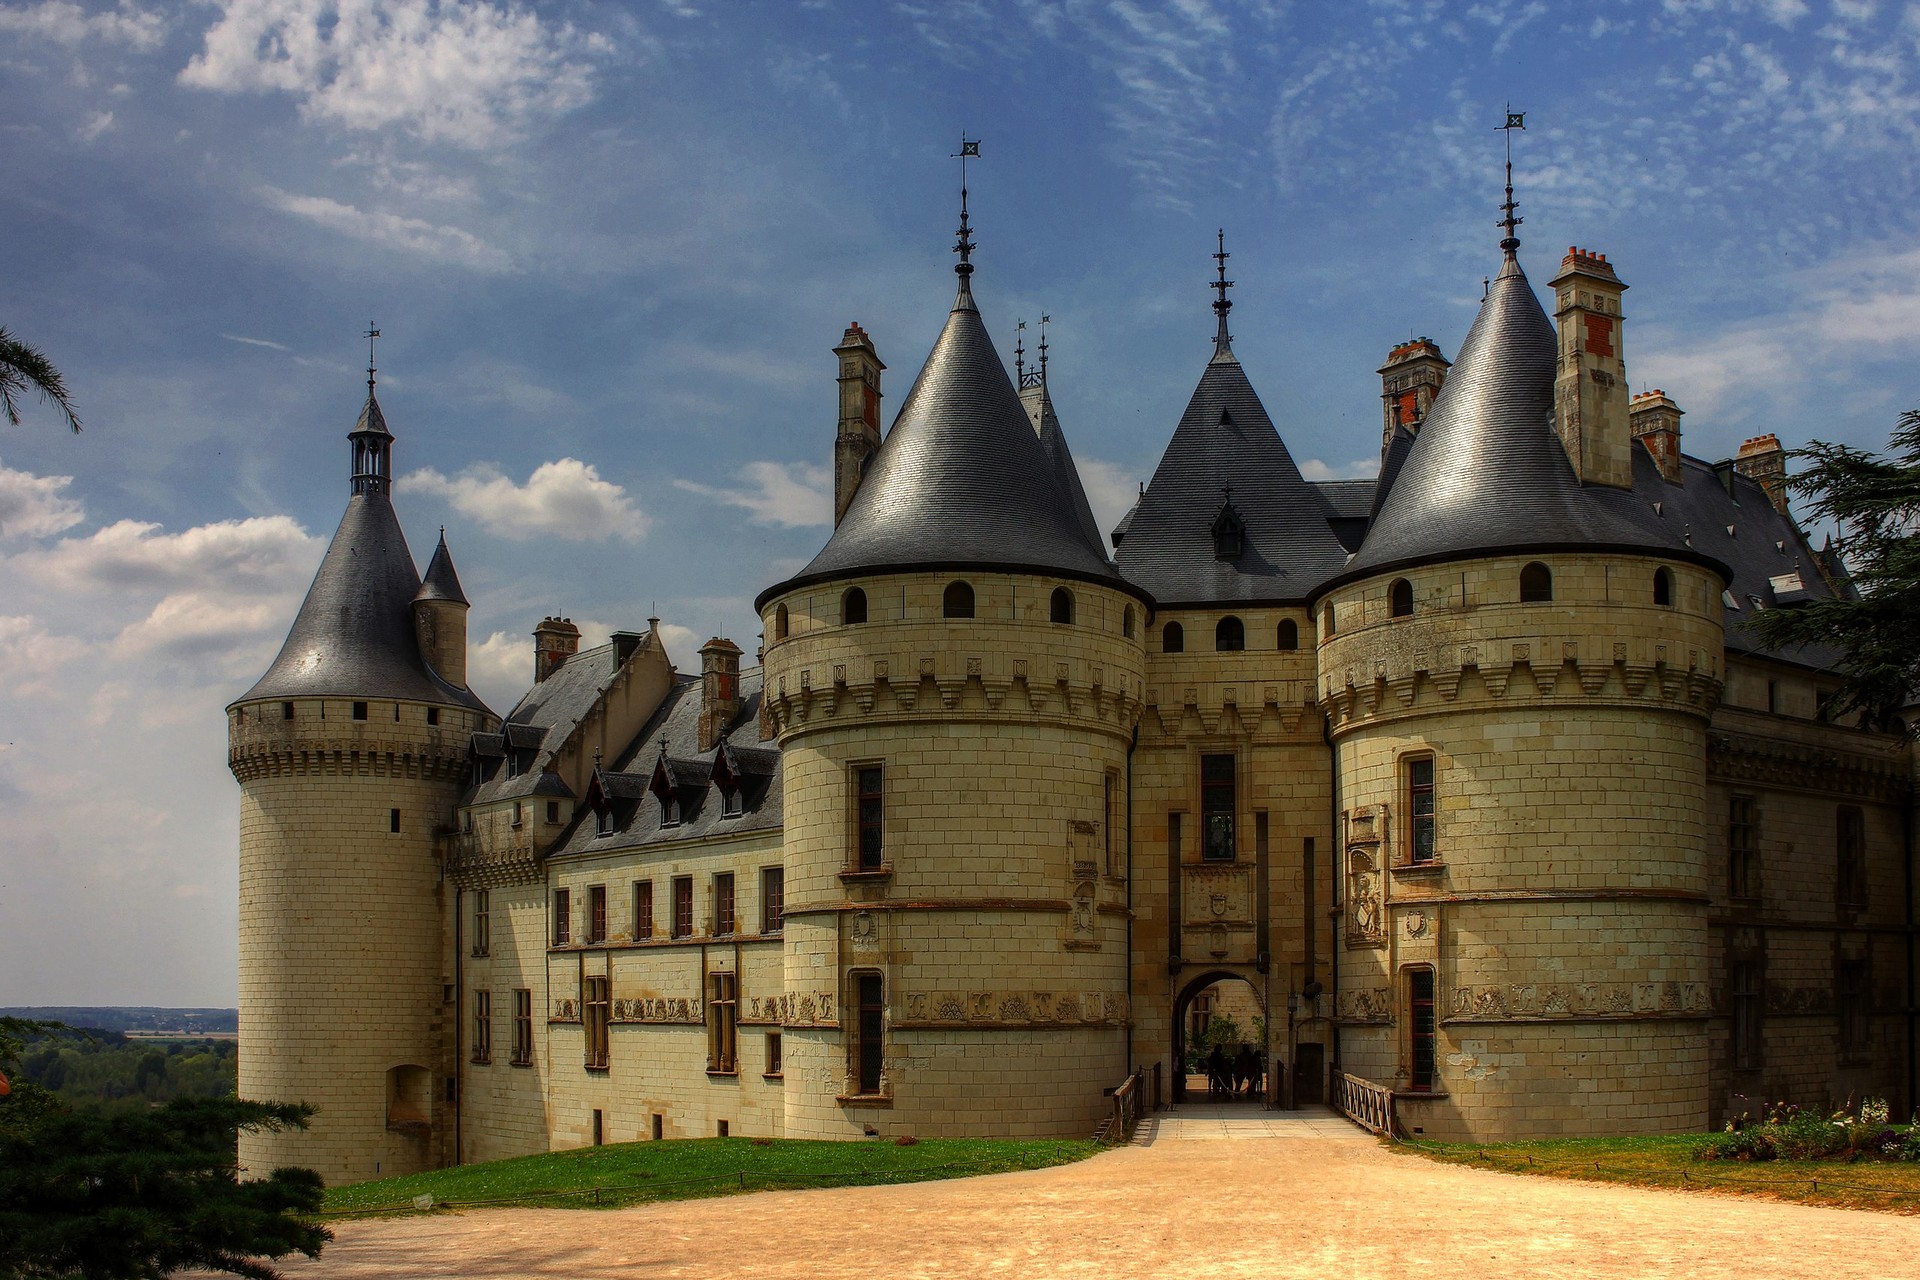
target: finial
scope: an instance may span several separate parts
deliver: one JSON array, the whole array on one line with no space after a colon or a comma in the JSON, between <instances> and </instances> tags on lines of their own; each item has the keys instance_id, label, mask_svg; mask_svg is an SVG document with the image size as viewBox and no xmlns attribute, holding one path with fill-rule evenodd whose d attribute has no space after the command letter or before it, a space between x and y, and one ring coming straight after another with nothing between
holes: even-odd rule
<instances>
[{"instance_id":1,"label":"finial","mask_svg":"<svg viewBox=\"0 0 1920 1280\"><path fill-rule=\"evenodd\" d=\"M1047 378L1048 354L1048 344L1046 334L1046 327L1050 320L1050 316L1043 313L1040 320L1040 340L1038 348L1039 354L1039 375L1040 385L1045 386Z\"/></svg>"},{"instance_id":2,"label":"finial","mask_svg":"<svg viewBox=\"0 0 1920 1280\"><path fill-rule=\"evenodd\" d=\"M375 357L375 342L381 335L381 330L371 320L369 328L364 335L369 340L369 359L367 384L371 395L374 389L376 368Z\"/></svg>"},{"instance_id":3,"label":"finial","mask_svg":"<svg viewBox=\"0 0 1920 1280\"><path fill-rule=\"evenodd\" d=\"M1217 330L1215 338L1216 355L1230 355L1230 336L1227 317L1232 305L1226 291L1235 284L1225 276L1225 264L1230 255L1224 248L1224 229L1220 227L1217 231L1217 252L1213 255L1217 265L1217 279L1209 286L1216 291L1217 297L1212 305L1217 317Z\"/></svg>"},{"instance_id":4,"label":"finial","mask_svg":"<svg viewBox=\"0 0 1920 1280\"><path fill-rule=\"evenodd\" d=\"M1017 322L1016 350L1016 385L1024 387L1025 383L1024 366L1024 332L1027 326L1023 318Z\"/></svg>"},{"instance_id":5,"label":"finial","mask_svg":"<svg viewBox=\"0 0 1920 1280\"><path fill-rule=\"evenodd\" d=\"M968 288L968 280L973 270L970 260L970 253L976 246L970 237L971 231L969 220L965 164L967 157L978 158L980 154L980 141L968 139L963 129L961 144L961 151L949 157L961 160L961 212L956 244L954 250L961 258L955 269L956 274L960 277L963 289Z\"/></svg>"},{"instance_id":6,"label":"finial","mask_svg":"<svg viewBox=\"0 0 1920 1280\"><path fill-rule=\"evenodd\" d=\"M1512 132L1517 129L1524 131L1524 112L1514 112L1508 107L1505 114L1505 124L1500 128L1505 136L1506 162L1506 198L1502 206L1504 216L1497 225L1503 228L1505 235L1499 245L1507 258L1515 259L1520 242L1515 233L1517 228L1524 220L1516 215L1517 204L1514 199L1511 141Z\"/></svg>"}]
</instances>

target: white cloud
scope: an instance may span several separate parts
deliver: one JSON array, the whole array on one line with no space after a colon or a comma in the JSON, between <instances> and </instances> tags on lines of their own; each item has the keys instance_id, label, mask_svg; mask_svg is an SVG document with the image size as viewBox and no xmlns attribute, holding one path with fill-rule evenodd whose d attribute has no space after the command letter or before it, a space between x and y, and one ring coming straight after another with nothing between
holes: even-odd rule
<instances>
[{"instance_id":1,"label":"white cloud","mask_svg":"<svg viewBox=\"0 0 1920 1280\"><path fill-rule=\"evenodd\" d=\"M0 537L46 537L61 533L84 519L83 505L63 493L72 483L71 476L39 476L0 465Z\"/></svg>"},{"instance_id":2,"label":"white cloud","mask_svg":"<svg viewBox=\"0 0 1920 1280\"><path fill-rule=\"evenodd\" d=\"M476 0L220 0L221 14L206 34L203 48L179 75L183 85L223 92L283 92L297 96L304 117L367 132L398 126L422 139L480 149L513 136L535 120L568 112L591 100L593 61L613 52L607 37L544 21L531 8Z\"/></svg>"},{"instance_id":3,"label":"white cloud","mask_svg":"<svg viewBox=\"0 0 1920 1280\"><path fill-rule=\"evenodd\" d=\"M540 464L523 484L517 484L491 464L478 464L451 478L429 467L401 478L399 491L438 496L496 536L517 541L549 536L582 543L618 538L635 541L645 535L651 519L634 506L624 487L601 478L594 466L569 457Z\"/></svg>"},{"instance_id":4,"label":"white cloud","mask_svg":"<svg viewBox=\"0 0 1920 1280\"><path fill-rule=\"evenodd\" d=\"M262 347L282 352L290 351L289 347L280 343L263 339L231 334L223 333L218 336L224 339L236 343Z\"/></svg>"},{"instance_id":5,"label":"white cloud","mask_svg":"<svg viewBox=\"0 0 1920 1280\"><path fill-rule=\"evenodd\" d=\"M468 644L468 686L498 712L504 714L533 680L533 643L530 635L515 635L502 631L494 631L483 642Z\"/></svg>"},{"instance_id":6,"label":"white cloud","mask_svg":"<svg viewBox=\"0 0 1920 1280\"><path fill-rule=\"evenodd\" d=\"M27 616L0 616L0 685L20 697L45 696L54 691L53 678L62 666L78 657L81 647L69 638L53 636L37 618Z\"/></svg>"},{"instance_id":7,"label":"white cloud","mask_svg":"<svg viewBox=\"0 0 1920 1280\"><path fill-rule=\"evenodd\" d=\"M65 0L44 0L39 4L18 8L0 8L0 32L36 37L67 46L76 46L90 39L129 46L145 52L157 47L166 31L166 21L157 13L143 10L128 0L109 10L90 14L79 5Z\"/></svg>"},{"instance_id":8,"label":"white cloud","mask_svg":"<svg viewBox=\"0 0 1920 1280\"><path fill-rule=\"evenodd\" d=\"M93 142L115 127L114 113L110 111L93 112L84 123L75 130L75 135L81 142Z\"/></svg>"},{"instance_id":9,"label":"white cloud","mask_svg":"<svg viewBox=\"0 0 1920 1280\"><path fill-rule=\"evenodd\" d=\"M1309 481L1320 481L1342 479L1370 478L1377 475L1379 470L1379 458L1374 457L1353 460L1341 466L1331 465L1319 459L1306 459L1299 464L1302 477Z\"/></svg>"},{"instance_id":10,"label":"white cloud","mask_svg":"<svg viewBox=\"0 0 1920 1280\"><path fill-rule=\"evenodd\" d=\"M303 195L268 186L258 192L267 205L348 236L432 260L496 272L509 270L513 264L508 254L461 228L381 211L364 210L323 196Z\"/></svg>"},{"instance_id":11,"label":"white cloud","mask_svg":"<svg viewBox=\"0 0 1920 1280\"><path fill-rule=\"evenodd\" d=\"M750 512L752 522L787 528L820 526L832 522L833 480L831 469L823 465L753 461L739 469L748 486L728 489L683 479L674 480L674 486Z\"/></svg>"},{"instance_id":12,"label":"white cloud","mask_svg":"<svg viewBox=\"0 0 1920 1280\"><path fill-rule=\"evenodd\" d=\"M6 565L37 583L67 593L83 591L115 594L177 590L230 592L252 594L285 592L291 582L303 587L318 559L322 544L287 516L271 516L213 523L166 535L157 524L122 520L82 538L64 538L52 547L30 550L11 558Z\"/></svg>"},{"instance_id":13,"label":"white cloud","mask_svg":"<svg viewBox=\"0 0 1920 1280\"><path fill-rule=\"evenodd\" d=\"M1097 458L1076 458L1076 466L1091 509L1103 536L1109 535L1138 499L1139 491L1137 480L1116 464ZM1110 543L1101 549L1111 553Z\"/></svg>"}]
</instances>

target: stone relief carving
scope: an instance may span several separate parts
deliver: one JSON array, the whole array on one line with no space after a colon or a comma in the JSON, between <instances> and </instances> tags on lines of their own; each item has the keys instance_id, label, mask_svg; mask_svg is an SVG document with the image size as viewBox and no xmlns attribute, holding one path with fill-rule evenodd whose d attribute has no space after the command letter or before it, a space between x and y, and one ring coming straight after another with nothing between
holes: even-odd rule
<instances>
[{"instance_id":1,"label":"stone relief carving","mask_svg":"<svg viewBox=\"0 0 1920 1280\"><path fill-rule=\"evenodd\" d=\"M831 993L818 993L803 995L789 993L776 996L744 997L743 1002L743 1022L797 1026L837 1026L835 1016L835 996Z\"/></svg>"},{"instance_id":2,"label":"stone relief carving","mask_svg":"<svg viewBox=\"0 0 1920 1280\"><path fill-rule=\"evenodd\" d=\"M1355 1022L1386 1022L1390 1020L1391 1010L1391 992L1385 987L1345 989L1338 994L1337 1016L1345 1020Z\"/></svg>"},{"instance_id":3,"label":"stone relief carving","mask_svg":"<svg viewBox=\"0 0 1920 1280\"><path fill-rule=\"evenodd\" d=\"M1218 923L1249 925L1253 923L1252 868L1234 865L1199 866L1184 868L1184 900L1187 905L1185 925L1205 927Z\"/></svg>"},{"instance_id":4,"label":"stone relief carving","mask_svg":"<svg viewBox=\"0 0 1920 1280\"><path fill-rule=\"evenodd\" d=\"M1131 1016L1128 1000L1124 994L1099 992L1064 993L1043 991L963 992L959 993L917 993L906 996L904 1025L953 1026L977 1025L996 1026L1044 1026L1125 1025Z\"/></svg>"},{"instance_id":5,"label":"stone relief carving","mask_svg":"<svg viewBox=\"0 0 1920 1280\"><path fill-rule=\"evenodd\" d=\"M1695 982L1523 983L1456 987L1451 994L1448 1007L1449 1021L1501 1021L1542 1018L1612 1016L1702 1016L1711 1011L1708 984Z\"/></svg>"},{"instance_id":6,"label":"stone relief carving","mask_svg":"<svg viewBox=\"0 0 1920 1280\"><path fill-rule=\"evenodd\" d=\"M575 1022L580 1021L579 1002L573 998L554 999L550 1021L556 1021Z\"/></svg>"},{"instance_id":7,"label":"stone relief carving","mask_svg":"<svg viewBox=\"0 0 1920 1280\"><path fill-rule=\"evenodd\" d=\"M697 1024L704 1021L703 999L696 997L640 997L612 1000L611 1017L612 1022L625 1023Z\"/></svg>"},{"instance_id":8,"label":"stone relief carving","mask_svg":"<svg viewBox=\"0 0 1920 1280\"><path fill-rule=\"evenodd\" d=\"M1372 856L1359 846L1348 850L1347 883L1347 941L1350 946L1376 946L1384 943L1378 868Z\"/></svg>"},{"instance_id":9,"label":"stone relief carving","mask_svg":"<svg viewBox=\"0 0 1920 1280\"><path fill-rule=\"evenodd\" d=\"M854 949L862 951L872 951L878 948L878 934L877 923L873 914L864 910L853 914L851 926L851 944Z\"/></svg>"}]
</instances>

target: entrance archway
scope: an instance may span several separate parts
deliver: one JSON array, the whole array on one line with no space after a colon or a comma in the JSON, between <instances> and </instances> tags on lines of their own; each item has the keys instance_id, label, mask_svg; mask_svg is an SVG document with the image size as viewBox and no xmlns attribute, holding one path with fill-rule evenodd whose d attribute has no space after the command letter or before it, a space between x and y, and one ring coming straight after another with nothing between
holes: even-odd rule
<instances>
[{"instance_id":1,"label":"entrance archway","mask_svg":"<svg viewBox=\"0 0 1920 1280\"><path fill-rule=\"evenodd\" d=\"M1174 1005L1171 1101L1178 1103L1192 1099L1230 1100L1230 1095L1221 1091L1218 1082L1210 1081L1207 1060L1214 1046L1220 1047L1231 1076L1241 1044L1251 1047L1256 1059L1250 1096L1243 1075L1229 1083L1233 1094L1258 1102L1265 1097L1265 1072L1270 1069L1266 1012L1259 987L1245 974L1217 968L1199 973L1181 988Z\"/></svg>"}]
</instances>

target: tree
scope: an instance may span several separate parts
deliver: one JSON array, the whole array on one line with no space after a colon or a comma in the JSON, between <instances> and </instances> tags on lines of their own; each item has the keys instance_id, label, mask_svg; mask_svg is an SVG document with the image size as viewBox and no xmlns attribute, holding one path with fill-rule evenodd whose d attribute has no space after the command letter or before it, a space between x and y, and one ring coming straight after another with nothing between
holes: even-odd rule
<instances>
[{"instance_id":1,"label":"tree","mask_svg":"<svg viewBox=\"0 0 1920 1280\"><path fill-rule=\"evenodd\" d=\"M1806 511L1812 518L1832 520L1840 532L1836 546L1858 595L1819 600L1804 606L1761 611L1750 618L1751 632L1769 648L1834 645L1846 654L1838 666L1844 681L1828 705L1829 715L1858 710L1870 726L1895 728L1920 691L1920 530L1920 410L1908 410L1892 433L1888 456L1817 441L1793 455L1806 465L1788 484L1807 498ZM1911 739L1920 728L1918 720L1905 731Z\"/></svg>"},{"instance_id":2,"label":"tree","mask_svg":"<svg viewBox=\"0 0 1920 1280\"><path fill-rule=\"evenodd\" d=\"M152 1110L112 1115L71 1111L49 1093L12 1075L27 1037L53 1029L49 1024L0 1017L0 1080L11 1080L0 1094L0 1275L28 1280L79 1277L89 1280L155 1280L177 1270L200 1268L268 1280L276 1276L258 1257L279 1258L296 1251L315 1258L332 1234L310 1219L322 1203L322 1179L310 1170L283 1168L260 1180L240 1180L235 1146L240 1129L305 1127L311 1107L206 1097L182 1099Z\"/></svg>"},{"instance_id":3,"label":"tree","mask_svg":"<svg viewBox=\"0 0 1920 1280\"><path fill-rule=\"evenodd\" d=\"M52 403L64 416L73 432L79 432L81 427L60 373L40 351L16 338L4 328L0 326L0 410L11 425L19 425L18 399L28 390L37 391L43 399Z\"/></svg>"}]
</instances>

